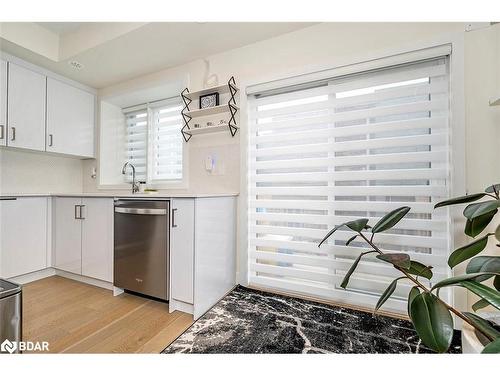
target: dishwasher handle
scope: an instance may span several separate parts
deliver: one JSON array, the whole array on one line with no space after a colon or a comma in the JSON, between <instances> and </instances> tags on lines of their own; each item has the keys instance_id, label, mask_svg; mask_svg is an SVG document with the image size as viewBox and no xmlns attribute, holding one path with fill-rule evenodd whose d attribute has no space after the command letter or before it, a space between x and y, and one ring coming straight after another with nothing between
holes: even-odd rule
<instances>
[{"instance_id":1,"label":"dishwasher handle","mask_svg":"<svg viewBox=\"0 0 500 375\"><path fill-rule=\"evenodd\" d=\"M164 215L168 214L166 209L148 208L131 208L119 207L115 207L115 213L131 214L142 215Z\"/></svg>"}]
</instances>

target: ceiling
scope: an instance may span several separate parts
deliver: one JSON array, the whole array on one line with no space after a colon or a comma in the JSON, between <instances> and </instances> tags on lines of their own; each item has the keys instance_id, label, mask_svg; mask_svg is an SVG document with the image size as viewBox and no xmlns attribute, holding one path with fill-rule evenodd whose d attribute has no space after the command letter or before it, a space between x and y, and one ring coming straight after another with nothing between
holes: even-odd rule
<instances>
[{"instance_id":1,"label":"ceiling","mask_svg":"<svg viewBox=\"0 0 500 375\"><path fill-rule=\"evenodd\" d=\"M313 23L224 23L220 22L206 23L177 23L160 22L156 23L136 24L118 31L119 23L36 23L57 36L59 41L60 61L50 59L3 38L1 40L1 50L95 88L102 88L146 74L182 64L228 50L240 47L310 26ZM76 61L83 65L83 69L77 70L70 66L69 61ZM67 47L66 52L72 49L73 53L62 54L62 47ZM109 38L104 35L106 30L109 30ZM73 47L78 44L83 47L77 49ZM109 29L103 28L109 24Z\"/></svg>"},{"instance_id":2,"label":"ceiling","mask_svg":"<svg viewBox=\"0 0 500 375\"><path fill-rule=\"evenodd\" d=\"M77 31L80 27L84 25L86 23L80 22L37 22L38 25L43 27L54 33L59 35L63 35L71 33Z\"/></svg>"}]
</instances>

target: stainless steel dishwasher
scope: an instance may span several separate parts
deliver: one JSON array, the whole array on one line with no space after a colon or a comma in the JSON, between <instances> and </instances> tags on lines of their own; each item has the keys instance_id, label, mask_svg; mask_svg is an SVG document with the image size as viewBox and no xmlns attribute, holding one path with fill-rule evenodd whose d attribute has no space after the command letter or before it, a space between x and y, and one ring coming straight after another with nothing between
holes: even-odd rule
<instances>
[{"instance_id":1,"label":"stainless steel dishwasher","mask_svg":"<svg viewBox=\"0 0 500 375\"><path fill-rule=\"evenodd\" d=\"M5 349L4 353L7 352L20 353L19 346L17 345L22 339L22 286L6 280L0 279L0 344L5 345L5 339L16 345Z\"/></svg>"},{"instance_id":2,"label":"stainless steel dishwasher","mask_svg":"<svg viewBox=\"0 0 500 375\"><path fill-rule=\"evenodd\" d=\"M116 200L114 211L114 285L127 291L135 292L168 301L169 259L169 217L170 201L138 200Z\"/></svg>"}]
</instances>

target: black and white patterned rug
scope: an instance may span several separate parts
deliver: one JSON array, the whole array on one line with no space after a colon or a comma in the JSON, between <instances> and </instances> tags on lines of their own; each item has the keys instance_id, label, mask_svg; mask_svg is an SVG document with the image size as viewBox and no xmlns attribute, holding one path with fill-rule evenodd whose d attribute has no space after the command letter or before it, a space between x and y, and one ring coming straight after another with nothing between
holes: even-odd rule
<instances>
[{"instance_id":1,"label":"black and white patterned rug","mask_svg":"<svg viewBox=\"0 0 500 375\"><path fill-rule=\"evenodd\" d=\"M238 286L174 341L163 353L433 353L422 344L409 321L359 311L341 307L337 307L250 289ZM459 332L457 330L449 353L461 353Z\"/></svg>"}]
</instances>

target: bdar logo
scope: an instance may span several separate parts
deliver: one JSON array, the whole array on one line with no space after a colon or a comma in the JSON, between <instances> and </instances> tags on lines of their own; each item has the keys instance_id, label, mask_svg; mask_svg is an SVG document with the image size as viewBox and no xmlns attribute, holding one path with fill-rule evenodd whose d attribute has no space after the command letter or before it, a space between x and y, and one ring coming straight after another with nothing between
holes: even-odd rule
<instances>
[{"instance_id":1,"label":"bdar logo","mask_svg":"<svg viewBox=\"0 0 500 375\"><path fill-rule=\"evenodd\" d=\"M11 342L11 341L7 339L5 340L4 340L0 346L0 351L4 352L8 352L12 354L17 348L17 343L15 342Z\"/></svg>"}]
</instances>

